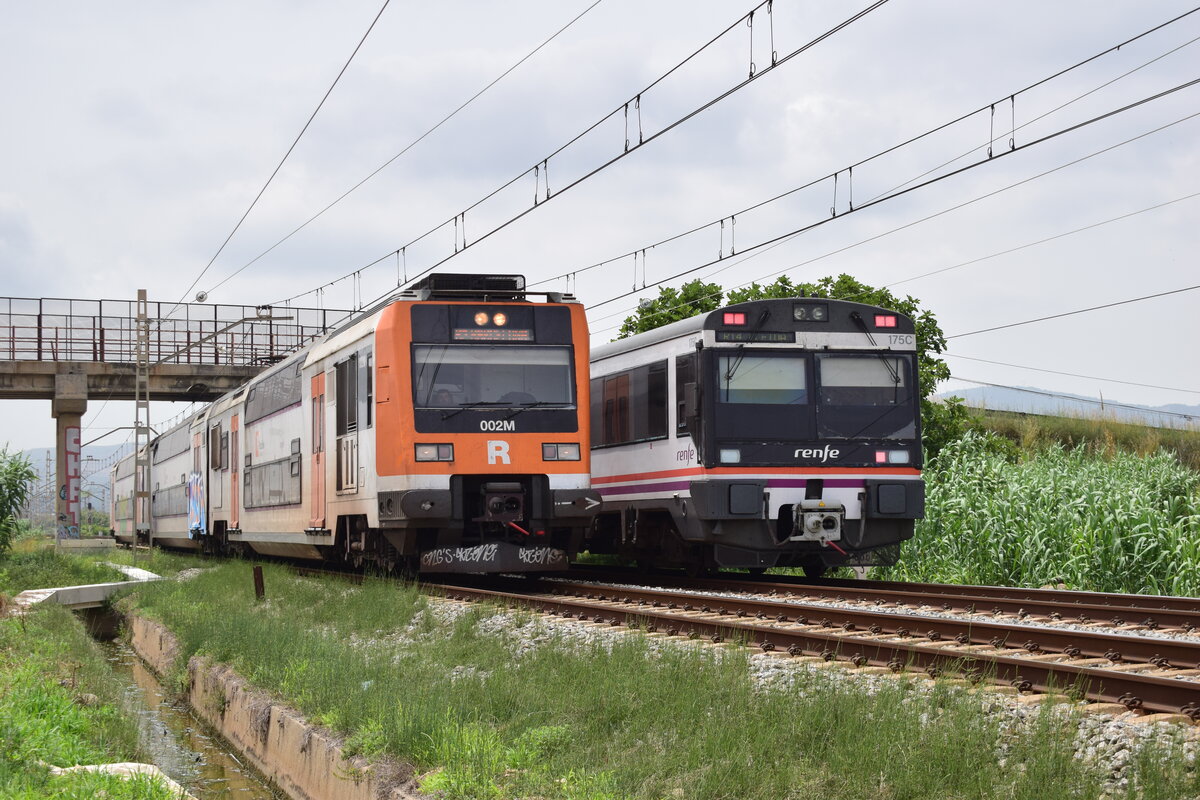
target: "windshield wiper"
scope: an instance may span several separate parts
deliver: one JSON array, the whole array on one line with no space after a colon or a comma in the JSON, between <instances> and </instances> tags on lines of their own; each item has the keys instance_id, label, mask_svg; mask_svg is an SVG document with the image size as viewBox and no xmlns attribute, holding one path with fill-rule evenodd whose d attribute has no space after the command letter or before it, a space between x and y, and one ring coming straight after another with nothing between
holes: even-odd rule
<instances>
[{"instance_id":1,"label":"windshield wiper","mask_svg":"<svg viewBox=\"0 0 1200 800\"><path fill-rule=\"evenodd\" d=\"M444 421L457 415L469 408L496 406L510 406L513 404L508 401L478 401L474 402L464 402L459 404L459 408L448 412L443 411L441 418Z\"/></svg>"},{"instance_id":2,"label":"windshield wiper","mask_svg":"<svg viewBox=\"0 0 1200 800\"><path fill-rule=\"evenodd\" d=\"M522 412L534 407L555 406L561 407L570 405L569 403L554 401L533 401L531 402L521 403L519 408L514 409L510 414L505 417L505 420L512 419Z\"/></svg>"},{"instance_id":3,"label":"windshield wiper","mask_svg":"<svg viewBox=\"0 0 1200 800\"><path fill-rule=\"evenodd\" d=\"M901 379L897 369L893 363L891 357L885 355L876 349L875 354L883 364L888 372L893 384L894 393L893 398L893 403L898 402ZM860 326L870 343L874 347L879 347L859 312L855 311L850 314L853 321Z\"/></svg>"},{"instance_id":4,"label":"windshield wiper","mask_svg":"<svg viewBox=\"0 0 1200 800\"><path fill-rule=\"evenodd\" d=\"M725 378L727 388L727 392L734 376L740 367L745 357L745 343L740 343L737 349L738 353L732 361L726 371ZM769 308L763 308L760 314L758 321L749 329L748 333L754 333L763 325L770 316L770 312Z\"/></svg>"}]
</instances>

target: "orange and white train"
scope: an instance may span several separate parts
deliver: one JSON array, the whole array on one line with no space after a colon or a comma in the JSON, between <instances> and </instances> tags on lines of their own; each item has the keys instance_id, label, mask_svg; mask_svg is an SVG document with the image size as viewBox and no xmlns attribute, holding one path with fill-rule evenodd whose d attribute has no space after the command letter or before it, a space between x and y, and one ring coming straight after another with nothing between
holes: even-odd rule
<instances>
[{"instance_id":1,"label":"orange and white train","mask_svg":"<svg viewBox=\"0 0 1200 800\"><path fill-rule=\"evenodd\" d=\"M434 572L532 571L562 569L578 550L601 501L590 487L588 333L583 307L567 294L526 292L523 276L435 274L337 329L150 442L149 509L136 509L132 455L112 468L114 535L128 543L140 538L165 546L220 553L243 552Z\"/></svg>"}]
</instances>

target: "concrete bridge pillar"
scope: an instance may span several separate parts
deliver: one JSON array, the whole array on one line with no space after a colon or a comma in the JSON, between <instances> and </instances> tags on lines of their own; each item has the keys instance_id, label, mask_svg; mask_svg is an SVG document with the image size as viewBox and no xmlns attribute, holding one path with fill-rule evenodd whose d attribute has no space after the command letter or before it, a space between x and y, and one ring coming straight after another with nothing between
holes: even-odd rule
<instances>
[{"instance_id":1,"label":"concrete bridge pillar","mask_svg":"<svg viewBox=\"0 0 1200 800\"><path fill-rule=\"evenodd\" d=\"M56 370L52 403L52 415L56 420L56 502L57 538L77 538L82 521L81 506L81 441L82 417L87 407L87 377L81 365L59 363Z\"/></svg>"}]
</instances>

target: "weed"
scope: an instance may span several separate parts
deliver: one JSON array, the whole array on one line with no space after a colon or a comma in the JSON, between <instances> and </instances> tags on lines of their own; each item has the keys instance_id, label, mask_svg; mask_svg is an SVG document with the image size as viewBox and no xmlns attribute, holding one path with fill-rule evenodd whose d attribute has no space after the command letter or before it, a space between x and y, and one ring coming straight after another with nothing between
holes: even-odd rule
<instances>
[{"instance_id":1,"label":"weed","mask_svg":"<svg viewBox=\"0 0 1200 800\"><path fill-rule=\"evenodd\" d=\"M231 564L200 575L182 587L163 583L139 586L135 601L179 634L186 658L200 649L217 661L229 663L263 690L278 692L308 716L343 735L350 755L389 755L412 765L422 789L451 798L556 798L560 800L770 798L811 796L1038 800L1054 785L1056 797L1096 797L1103 793L1102 778L1072 757L1077 721L1068 713L1048 714L1006 747L1008 768L997 762L997 748L1007 740L1000 721L980 711L986 700L943 686L931 696L914 681L882 682L870 692L819 670L800 672L768 689L750 676L770 660L736 648L666 647L637 634L584 643L561 636L559 627L520 615L496 618L494 609L435 607L408 589L380 582L353 590L340 583L297 577L268 564L273 597L267 604L252 604L242 565ZM1144 800L1172 797L1187 780L1177 762L1160 778L1146 779ZM512 630L518 626L521 640L538 639L538 647L517 647Z\"/></svg>"}]
</instances>

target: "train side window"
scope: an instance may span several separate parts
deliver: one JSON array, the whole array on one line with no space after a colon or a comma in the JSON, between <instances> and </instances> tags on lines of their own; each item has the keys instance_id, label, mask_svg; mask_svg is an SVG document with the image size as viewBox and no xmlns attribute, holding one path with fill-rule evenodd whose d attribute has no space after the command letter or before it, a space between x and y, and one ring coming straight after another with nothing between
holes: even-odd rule
<instances>
[{"instance_id":1,"label":"train side window","mask_svg":"<svg viewBox=\"0 0 1200 800\"><path fill-rule=\"evenodd\" d=\"M668 407L667 361L638 367L627 372L596 379L592 381L593 446L613 445L666 437L668 429Z\"/></svg>"},{"instance_id":2,"label":"train side window","mask_svg":"<svg viewBox=\"0 0 1200 800\"><path fill-rule=\"evenodd\" d=\"M335 379L336 407L336 435L341 436L357 431L358 427L357 401L358 397L358 359L356 353L347 359L335 365L336 374Z\"/></svg>"},{"instance_id":3,"label":"train side window","mask_svg":"<svg viewBox=\"0 0 1200 800\"><path fill-rule=\"evenodd\" d=\"M675 390L676 426L676 434L687 434L687 426L684 411L685 388L687 384L696 382L696 354L691 354L677 357L675 362L676 370Z\"/></svg>"},{"instance_id":4,"label":"train side window","mask_svg":"<svg viewBox=\"0 0 1200 800\"><path fill-rule=\"evenodd\" d=\"M667 431L666 406L667 402L666 361L635 368L628 373L630 380L630 388L628 404L630 423L626 441L640 441L664 437Z\"/></svg>"},{"instance_id":5,"label":"train side window","mask_svg":"<svg viewBox=\"0 0 1200 800\"><path fill-rule=\"evenodd\" d=\"M630 440L629 409L630 378L628 374L623 374L604 379L604 440L607 445Z\"/></svg>"},{"instance_id":6,"label":"train side window","mask_svg":"<svg viewBox=\"0 0 1200 800\"><path fill-rule=\"evenodd\" d=\"M223 432L221 436L220 445L220 456L219 469L224 470L229 469L229 444L230 432Z\"/></svg>"},{"instance_id":7,"label":"train side window","mask_svg":"<svg viewBox=\"0 0 1200 800\"><path fill-rule=\"evenodd\" d=\"M368 352L365 359L365 428L372 428L373 422L374 387L373 358L373 354Z\"/></svg>"},{"instance_id":8,"label":"train side window","mask_svg":"<svg viewBox=\"0 0 1200 800\"><path fill-rule=\"evenodd\" d=\"M647 425L646 432L648 438L662 438L667 436L668 430L668 399L667 376L667 361L649 365L647 379Z\"/></svg>"},{"instance_id":9,"label":"train side window","mask_svg":"<svg viewBox=\"0 0 1200 800\"><path fill-rule=\"evenodd\" d=\"M221 470L222 450L221 445L223 438L220 424L211 426L209 441L210 470Z\"/></svg>"},{"instance_id":10,"label":"train side window","mask_svg":"<svg viewBox=\"0 0 1200 800\"><path fill-rule=\"evenodd\" d=\"M590 380L589 392L590 396L590 431L592 448L606 443L603 436L604 429L603 422L603 381L600 377Z\"/></svg>"}]
</instances>

